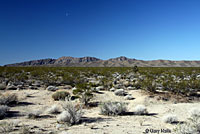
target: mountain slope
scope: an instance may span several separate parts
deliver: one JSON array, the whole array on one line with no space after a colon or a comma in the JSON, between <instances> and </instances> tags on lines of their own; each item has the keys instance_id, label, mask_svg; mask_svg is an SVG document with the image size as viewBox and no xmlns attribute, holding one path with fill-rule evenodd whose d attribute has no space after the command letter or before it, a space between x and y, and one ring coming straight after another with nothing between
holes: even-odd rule
<instances>
[{"instance_id":1,"label":"mountain slope","mask_svg":"<svg viewBox=\"0 0 200 134\"><path fill-rule=\"evenodd\" d=\"M200 61L180 61L162 60L152 60L148 61L140 60L133 59L122 56L121 57L113 58L107 60L103 60L93 57L83 57L79 58L71 57L61 57L57 59L47 59L35 60L18 63L12 64L8 64L4 66L58 66L77 67L132 67L136 65L142 67L200 67Z\"/></svg>"}]
</instances>

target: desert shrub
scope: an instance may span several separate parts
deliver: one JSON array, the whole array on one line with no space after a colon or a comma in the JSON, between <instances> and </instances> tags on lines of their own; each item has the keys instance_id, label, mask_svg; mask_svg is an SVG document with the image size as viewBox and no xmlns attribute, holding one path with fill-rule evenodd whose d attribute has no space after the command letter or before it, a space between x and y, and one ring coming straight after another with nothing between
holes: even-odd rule
<instances>
[{"instance_id":1,"label":"desert shrub","mask_svg":"<svg viewBox=\"0 0 200 134\"><path fill-rule=\"evenodd\" d=\"M0 90L5 90L6 89L6 85L4 84L0 84Z\"/></svg>"},{"instance_id":2,"label":"desert shrub","mask_svg":"<svg viewBox=\"0 0 200 134\"><path fill-rule=\"evenodd\" d=\"M14 128L15 126L13 122L9 122L3 121L5 122L1 122L0 125L0 133L5 134L10 134L10 132L14 131Z\"/></svg>"},{"instance_id":3,"label":"desert shrub","mask_svg":"<svg viewBox=\"0 0 200 134\"><path fill-rule=\"evenodd\" d=\"M73 94L77 95L77 96L82 103L86 106L88 106L89 102L93 97L93 93L91 89L90 84L84 83L80 83L82 84L77 84L76 88L77 89L73 90Z\"/></svg>"},{"instance_id":4,"label":"desert shrub","mask_svg":"<svg viewBox=\"0 0 200 134\"><path fill-rule=\"evenodd\" d=\"M22 134L31 134L30 128L28 126L24 125L21 125L23 126L19 129L19 133Z\"/></svg>"},{"instance_id":5,"label":"desert shrub","mask_svg":"<svg viewBox=\"0 0 200 134\"><path fill-rule=\"evenodd\" d=\"M196 118L200 117L200 108L192 108L189 112L190 119L191 118Z\"/></svg>"},{"instance_id":6,"label":"desert shrub","mask_svg":"<svg viewBox=\"0 0 200 134\"><path fill-rule=\"evenodd\" d=\"M142 86L142 82L138 81L134 83L133 82L133 87L137 89L140 89Z\"/></svg>"},{"instance_id":7,"label":"desert shrub","mask_svg":"<svg viewBox=\"0 0 200 134\"><path fill-rule=\"evenodd\" d=\"M154 80L153 82L153 78L147 78L149 79L145 79L143 82L143 88L148 91L154 93L156 92L156 86Z\"/></svg>"},{"instance_id":8,"label":"desert shrub","mask_svg":"<svg viewBox=\"0 0 200 134\"><path fill-rule=\"evenodd\" d=\"M166 114L168 115L164 115L162 119L163 121L163 122L172 124L173 123L179 122L178 121L177 116L172 114Z\"/></svg>"},{"instance_id":9,"label":"desert shrub","mask_svg":"<svg viewBox=\"0 0 200 134\"><path fill-rule=\"evenodd\" d=\"M18 98L16 94L13 94L8 93L4 94L1 94L0 97L0 105L7 105L14 104L18 103Z\"/></svg>"},{"instance_id":10,"label":"desert shrub","mask_svg":"<svg viewBox=\"0 0 200 134\"><path fill-rule=\"evenodd\" d=\"M127 111L127 103L121 102L105 102L101 104L100 107L100 112L101 114L110 116L111 115L122 115L126 113Z\"/></svg>"},{"instance_id":11,"label":"desert shrub","mask_svg":"<svg viewBox=\"0 0 200 134\"><path fill-rule=\"evenodd\" d=\"M52 97L55 101L62 100L67 100L65 99L69 100L70 96L70 93L66 91L58 91L52 95Z\"/></svg>"},{"instance_id":12,"label":"desert shrub","mask_svg":"<svg viewBox=\"0 0 200 134\"><path fill-rule=\"evenodd\" d=\"M0 108L0 119L4 118L9 110L9 107L7 106L1 105Z\"/></svg>"},{"instance_id":13,"label":"desert shrub","mask_svg":"<svg viewBox=\"0 0 200 134\"><path fill-rule=\"evenodd\" d=\"M60 113L60 107L58 105L54 105L46 111L50 114L56 114Z\"/></svg>"},{"instance_id":14,"label":"desert shrub","mask_svg":"<svg viewBox=\"0 0 200 134\"><path fill-rule=\"evenodd\" d=\"M27 114L27 118L32 119L34 119L39 118L42 113L42 111L40 110L34 110L36 111L32 111Z\"/></svg>"},{"instance_id":15,"label":"desert shrub","mask_svg":"<svg viewBox=\"0 0 200 134\"><path fill-rule=\"evenodd\" d=\"M185 121L187 122L183 124L179 124L175 129L175 133L178 134L199 134L200 132L200 110L196 108L194 108L189 111L190 115L187 121Z\"/></svg>"},{"instance_id":16,"label":"desert shrub","mask_svg":"<svg viewBox=\"0 0 200 134\"><path fill-rule=\"evenodd\" d=\"M138 72L139 70L137 66L135 66L132 68L134 73Z\"/></svg>"},{"instance_id":17,"label":"desert shrub","mask_svg":"<svg viewBox=\"0 0 200 134\"><path fill-rule=\"evenodd\" d=\"M143 105L137 105L134 110L136 111L134 111L136 115L143 115L148 114L147 108Z\"/></svg>"},{"instance_id":18,"label":"desert shrub","mask_svg":"<svg viewBox=\"0 0 200 134\"><path fill-rule=\"evenodd\" d=\"M81 118L83 114L82 109L81 107L76 105L71 102L64 102L62 106L64 110L62 113L57 116L57 121L60 123L66 123L68 125L74 125L80 123Z\"/></svg>"}]
</instances>

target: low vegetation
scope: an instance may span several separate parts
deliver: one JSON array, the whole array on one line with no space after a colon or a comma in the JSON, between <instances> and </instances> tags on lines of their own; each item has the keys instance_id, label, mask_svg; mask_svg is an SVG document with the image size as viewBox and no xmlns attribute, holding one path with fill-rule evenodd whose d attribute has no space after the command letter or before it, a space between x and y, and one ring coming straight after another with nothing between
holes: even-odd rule
<instances>
[{"instance_id":1,"label":"low vegetation","mask_svg":"<svg viewBox=\"0 0 200 134\"><path fill-rule=\"evenodd\" d=\"M100 107L100 113L104 115L112 116L117 115L122 115L126 113L127 111L127 104L123 102L105 102L101 104Z\"/></svg>"},{"instance_id":2,"label":"low vegetation","mask_svg":"<svg viewBox=\"0 0 200 134\"><path fill-rule=\"evenodd\" d=\"M4 118L7 114L8 110L9 112L9 107L5 105L0 105L0 119Z\"/></svg>"},{"instance_id":3,"label":"low vegetation","mask_svg":"<svg viewBox=\"0 0 200 134\"><path fill-rule=\"evenodd\" d=\"M177 116L172 114L166 114L168 115L164 115L162 119L164 121L162 122L173 124L173 123L177 123L178 121Z\"/></svg>"},{"instance_id":4,"label":"low vegetation","mask_svg":"<svg viewBox=\"0 0 200 134\"><path fill-rule=\"evenodd\" d=\"M70 98L70 93L66 91L59 91L55 92L52 96L52 97L55 101L64 100L62 101L66 100L69 100Z\"/></svg>"},{"instance_id":5,"label":"low vegetation","mask_svg":"<svg viewBox=\"0 0 200 134\"><path fill-rule=\"evenodd\" d=\"M32 119L34 119L39 118L42 113L42 110L33 110L35 111L31 111L27 114L27 118Z\"/></svg>"},{"instance_id":6,"label":"low vegetation","mask_svg":"<svg viewBox=\"0 0 200 134\"><path fill-rule=\"evenodd\" d=\"M148 114L147 108L143 105L137 105L134 110L136 111L134 111L136 115L144 115Z\"/></svg>"},{"instance_id":7,"label":"low vegetation","mask_svg":"<svg viewBox=\"0 0 200 134\"><path fill-rule=\"evenodd\" d=\"M89 105L89 101L92 99L93 95L90 84L84 83L80 83L79 85L78 83L75 90L73 90L73 94L75 94L84 105L87 106Z\"/></svg>"},{"instance_id":8,"label":"low vegetation","mask_svg":"<svg viewBox=\"0 0 200 134\"><path fill-rule=\"evenodd\" d=\"M200 132L200 109L198 108L194 108L189 111L190 114L186 122L182 124L179 124L175 129L176 134L199 134Z\"/></svg>"},{"instance_id":9,"label":"low vegetation","mask_svg":"<svg viewBox=\"0 0 200 134\"><path fill-rule=\"evenodd\" d=\"M83 115L82 108L82 107L71 102L67 101L68 102L64 102L62 105L62 106L64 110L62 113L57 116L57 122L60 123L67 123L65 124L72 126L70 125L74 125L80 123L82 115Z\"/></svg>"},{"instance_id":10,"label":"low vegetation","mask_svg":"<svg viewBox=\"0 0 200 134\"><path fill-rule=\"evenodd\" d=\"M134 105L137 104L145 104L142 102L135 103L134 99L138 99L133 90L139 90L142 95L148 96L147 101L153 98L155 99L147 104L153 104L155 100L163 100L168 101L170 97L176 97L182 99L186 99L191 101L195 100L199 100L200 84L200 68L170 68L162 67L164 68L157 67L153 68L147 67L136 67L125 67L121 68L115 67L106 68L102 67L89 67L85 68L79 67L0 67L0 116L1 120L6 120L9 114L15 113L16 116L24 114L19 111L15 111L16 104L20 104L24 107L33 107L30 105L34 105L34 109L32 109L27 114L28 120L31 119L43 120L45 118L52 117L52 121L56 116L58 124L66 124L70 126L81 123L85 117L83 119L83 109L90 112L93 110L97 110L93 107L99 107L100 111L101 117L108 116L115 116L128 114L137 117L141 125L145 124L146 115L150 119L152 115L148 111L149 109L143 105ZM179 134L198 134L200 131L200 110L196 108L190 111L190 116L186 122L177 126L176 131ZM28 89L34 92L27 96L29 100L26 102L20 102L18 96L11 91L17 92L21 90L27 90ZM178 123L178 118L173 114L166 114L159 120L164 122L163 124L167 123L175 125ZM41 104L40 102L34 103L31 102L38 94L43 89L50 100L45 100L45 104ZM44 105L46 114L41 110L35 109L36 105ZM4 125L1 130L5 133L9 133L11 130L6 128L9 124ZM128 111L127 104L131 103L136 107L130 108L134 111ZM177 103L177 100L172 98L169 102ZM28 129L24 128L23 133L28 133ZM114 98L106 98L107 94ZM101 95L105 97L103 100L99 98ZM91 129L96 129L96 127L91 126ZM91 121L99 121L96 118ZM145 120L140 121L141 118Z\"/></svg>"},{"instance_id":11,"label":"low vegetation","mask_svg":"<svg viewBox=\"0 0 200 134\"><path fill-rule=\"evenodd\" d=\"M4 93L5 94L0 94L0 105L6 105L17 104L18 102L18 98L16 94Z\"/></svg>"},{"instance_id":12,"label":"low vegetation","mask_svg":"<svg viewBox=\"0 0 200 134\"><path fill-rule=\"evenodd\" d=\"M54 104L53 106L48 109L47 108L47 113L52 114L56 114L60 113L60 107L58 105Z\"/></svg>"}]
</instances>

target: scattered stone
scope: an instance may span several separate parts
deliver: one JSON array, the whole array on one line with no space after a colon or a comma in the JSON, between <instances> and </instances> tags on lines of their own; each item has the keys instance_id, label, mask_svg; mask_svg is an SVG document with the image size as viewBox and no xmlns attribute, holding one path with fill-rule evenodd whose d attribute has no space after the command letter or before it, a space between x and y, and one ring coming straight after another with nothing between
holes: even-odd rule
<instances>
[{"instance_id":1,"label":"scattered stone","mask_svg":"<svg viewBox=\"0 0 200 134\"><path fill-rule=\"evenodd\" d=\"M72 89L72 86L70 85L66 85L62 88L67 89L69 89L67 90Z\"/></svg>"},{"instance_id":2,"label":"scattered stone","mask_svg":"<svg viewBox=\"0 0 200 134\"><path fill-rule=\"evenodd\" d=\"M99 86L94 89L97 91L104 90L104 87L103 86Z\"/></svg>"},{"instance_id":3,"label":"scattered stone","mask_svg":"<svg viewBox=\"0 0 200 134\"><path fill-rule=\"evenodd\" d=\"M32 86L39 87L41 86L42 82L38 81L35 81L32 85Z\"/></svg>"},{"instance_id":4,"label":"scattered stone","mask_svg":"<svg viewBox=\"0 0 200 134\"><path fill-rule=\"evenodd\" d=\"M58 90L58 88L54 86L49 86L45 89L49 91L54 91Z\"/></svg>"},{"instance_id":5,"label":"scattered stone","mask_svg":"<svg viewBox=\"0 0 200 134\"><path fill-rule=\"evenodd\" d=\"M126 100L133 100L135 98L133 96L129 94L130 95L127 95L123 98Z\"/></svg>"},{"instance_id":6,"label":"scattered stone","mask_svg":"<svg viewBox=\"0 0 200 134\"><path fill-rule=\"evenodd\" d=\"M13 85L9 85L5 88L8 90L17 90L17 87Z\"/></svg>"},{"instance_id":7,"label":"scattered stone","mask_svg":"<svg viewBox=\"0 0 200 134\"><path fill-rule=\"evenodd\" d=\"M123 84L123 85L127 87L128 85L129 87L129 82L128 81L124 81Z\"/></svg>"},{"instance_id":8,"label":"scattered stone","mask_svg":"<svg viewBox=\"0 0 200 134\"><path fill-rule=\"evenodd\" d=\"M109 90L112 92L116 91L115 90L115 88L113 87Z\"/></svg>"},{"instance_id":9,"label":"scattered stone","mask_svg":"<svg viewBox=\"0 0 200 134\"><path fill-rule=\"evenodd\" d=\"M127 86L127 90L134 90L136 88L134 87L129 86L128 88Z\"/></svg>"},{"instance_id":10,"label":"scattered stone","mask_svg":"<svg viewBox=\"0 0 200 134\"><path fill-rule=\"evenodd\" d=\"M61 124L57 124L56 127L56 129L59 129L63 127L63 125Z\"/></svg>"},{"instance_id":11,"label":"scattered stone","mask_svg":"<svg viewBox=\"0 0 200 134\"><path fill-rule=\"evenodd\" d=\"M120 96L125 96L126 95L126 91L125 93L124 89L117 89L114 93L115 95Z\"/></svg>"}]
</instances>

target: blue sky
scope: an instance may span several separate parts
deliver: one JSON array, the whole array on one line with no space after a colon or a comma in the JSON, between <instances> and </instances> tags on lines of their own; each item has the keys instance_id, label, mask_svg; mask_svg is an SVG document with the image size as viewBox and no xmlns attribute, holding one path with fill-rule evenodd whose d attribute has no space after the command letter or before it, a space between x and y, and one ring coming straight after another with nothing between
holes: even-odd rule
<instances>
[{"instance_id":1,"label":"blue sky","mask_svg":"<svg viewBox=\"0 0 200 134\"><path fill-rule=\"evenodd\" d=\"M125 57L147 60L165 59L174 60L200 60L200 1L198 0L0 0L0 44L1 48L0 57L0 65L30 60L48 58L58 58L62 56L72 56L77 57L88 56L92 56L103 59L107 59L120 56L127 56Z\"/></svg>"}]
</instances>

